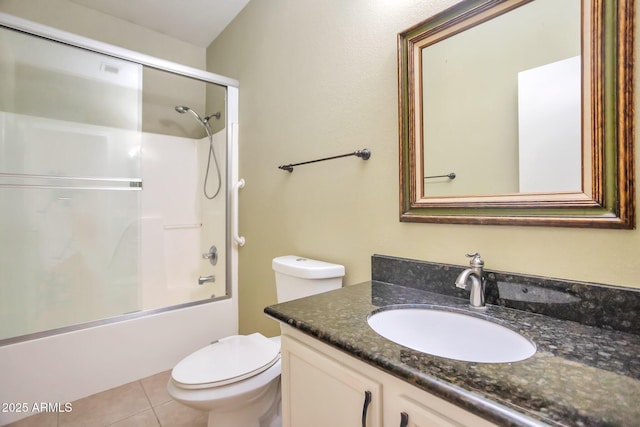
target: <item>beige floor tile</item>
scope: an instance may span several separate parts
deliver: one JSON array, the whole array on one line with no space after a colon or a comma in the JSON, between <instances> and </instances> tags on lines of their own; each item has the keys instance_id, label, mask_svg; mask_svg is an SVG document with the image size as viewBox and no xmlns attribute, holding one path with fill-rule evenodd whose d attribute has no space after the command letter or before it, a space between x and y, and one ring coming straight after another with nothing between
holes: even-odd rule
<instances>
[{"instance_id":1,"label":"beige floor tile","mask_svg":"<svg viewBox=\"0 0 640 427\"><path fill-rule=\"evenodd\" d=\"M58 413L40 413L42 414L33 415L18 421L6 425L6 427L58 427Z\"/></svg>"},{"instance_id":2,"label":"beige floor tile","mask_svg":"<svg viewBox=\"0 0 640 427\"><path fill-rule=\"evenodd\" d=\"M142 385L152 406L156 406L172 400L167 391L167 383L170 378L171 371L169 370L141 380Z\"/></svg>"},{"instance_id":3,"label":"beige floor tile","mask_svg":"<svg viewBox=\"0 0 640 427\"><path fill-rule=\"evenodd\" d=\"M73 408L71 412L59 414L59 427L104 427L144 411L151 408L140 382L136 381L125 385L72 402Z\"/></svg>"},{"instance_id":4,"label":"beige floor tile","mask_svg":"<svg viewBox=\"0 0 640 427\"><path fill-rule=\"evenodd\" d=\"M159 427L160 425L153 410L150 409L110 425L109 427Z\"/></svg>"},{"instance_id":5,"label":"beige floor tile","mask_svg":"<svg viewBox=\"0 0 640 427\"><path fill-rule=\"evenodd\" d=\"M206 427L208 420L208 413L190 408L175 401L171 401L153 408L162 427Z\"/></svg>"}]
</instances>

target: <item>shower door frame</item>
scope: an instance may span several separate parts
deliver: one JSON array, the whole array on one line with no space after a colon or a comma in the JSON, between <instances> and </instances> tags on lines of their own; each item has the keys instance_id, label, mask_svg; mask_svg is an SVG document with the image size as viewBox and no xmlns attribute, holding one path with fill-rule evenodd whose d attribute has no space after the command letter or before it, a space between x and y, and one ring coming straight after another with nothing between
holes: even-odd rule
<instances>
[{"instance_id":1,"label":"shower door frame","mask_svg":"<svg viewBox=\"0 0 640 427\"><path fill-rule=\"evenodd\" d=\"M40 24L0 12L0 27L2 27L85 50L132 62L143 66L226 87L226 150L225 227L225 249L226 253L225 278L225 295L208 299L189 302L153 309L118 315L111 317L4 339L0 339L0 347L58 334L132 319L197 305L213 303L220 300L233 299L237 294L238 249L231 235L233 217L237 219L237 213L232 212L234 204L232 201L234 184L239 182L238 173L238 145L237 145L239 82L234 79L109 44Z\"/></svg>"}]
</instances>

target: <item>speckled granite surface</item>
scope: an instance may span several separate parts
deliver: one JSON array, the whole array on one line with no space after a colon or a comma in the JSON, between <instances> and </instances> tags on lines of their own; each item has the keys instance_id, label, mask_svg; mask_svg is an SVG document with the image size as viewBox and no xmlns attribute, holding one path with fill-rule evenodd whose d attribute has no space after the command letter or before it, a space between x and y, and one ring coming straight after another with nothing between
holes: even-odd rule
<instances>
[{"instance_id":1,"label":"speckled granite surface","mask_svg":"<svg viewBox=\"0 0 640 427\"><path fill-rule=\"evenodd\" d=\"M606 285L511 273L491 270L489 260L485 260L486 296L487 303L523 310L608 329L613 329L640 334L640 289L625 288ZM457 297L465 298L468 293L451 285L459 273L467 267L399 258L375 254L372 258L372 280L391 283Z\"/></svg>"},{"instance_id":2,"label":"speckled granite surface","mask_svg":"<svg viewBox=\"0 0 640 427\"><path fill-rule=\"evenodd\" d=\"M535 356L521 362L492 364L470 363L432 356L396 344L376 334L367 324L367 316L377 308L400 304L428 304L451 310L467 310L468 299L454 297L433 292L375 281L371 281L323 294L271 306L264 309L267 314L359 359L500 425L515 426L548 424L562 426L640 426L640 336L606 327L602 328L496 305L489 305L485 313L472 315L487 317L521 333L538 345Z\"/></svg>"}]
</instances>

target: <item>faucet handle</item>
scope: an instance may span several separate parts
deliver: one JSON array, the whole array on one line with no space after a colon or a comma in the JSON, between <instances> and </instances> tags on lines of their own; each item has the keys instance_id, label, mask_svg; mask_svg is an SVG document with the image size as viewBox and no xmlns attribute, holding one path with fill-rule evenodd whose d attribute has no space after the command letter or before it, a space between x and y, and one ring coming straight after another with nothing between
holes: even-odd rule
<instances>
[{"instance_id":1,"label":"faucet handle","mask_svg":"<svg viewBox=\"0 0 640 427\"><path fill-rule=\"evenodd\" d=\"M471 258L470 262L470 266L473 267L477 268L478 267L482 268L484 266L484 262L479 253L477 252L470 254L466 254L467 258Z\"/></svg>"}]
</instances>

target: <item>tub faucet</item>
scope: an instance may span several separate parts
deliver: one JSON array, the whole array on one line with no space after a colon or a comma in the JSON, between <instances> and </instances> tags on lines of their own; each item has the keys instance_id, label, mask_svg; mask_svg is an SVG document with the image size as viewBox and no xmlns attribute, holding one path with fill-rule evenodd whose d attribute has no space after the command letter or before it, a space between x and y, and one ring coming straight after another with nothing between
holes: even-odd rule
<instances>
[{"instance_id":1,"label":"tub faucet","mask_svg":"<svg viewBox=\"0 0 640 427\"><path fill-rule=\"evenodd\" d=\"M215 282L215 277L214 275L210 275L202 277L204 276L199 277L198 282L199 285L203 285L204 283L211 282Z\"/></svg>"},{"instance_id":2,"label":"tub faucet","mask_svg":"<svg viewBox=\"0 0 640 427\"><path fill-rule=\"evenodd\" d=\"M466 256L470 258L470 268L466 269L459 275L455 281L455 284L457 288L467 289L467 282L471 280L470 295L470 301L469 306L473 309L481 310L486 309L485 304L485 281L483 277L483 272L484 262L479 253L466 254Z\"/></svg>"}]
</instances>

